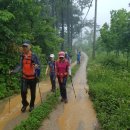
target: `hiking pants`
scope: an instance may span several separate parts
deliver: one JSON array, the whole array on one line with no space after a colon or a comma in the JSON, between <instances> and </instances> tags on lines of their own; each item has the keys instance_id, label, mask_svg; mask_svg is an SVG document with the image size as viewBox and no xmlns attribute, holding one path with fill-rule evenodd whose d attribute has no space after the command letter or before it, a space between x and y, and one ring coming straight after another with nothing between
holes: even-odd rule
<instances>
[{"instance_id":1,"label":"hiking pants","mask_svg":"<svg viewBox=\"0 0 130 130\"><path fill-rule=\"evenodd\" d=\"M51 79L52 90L55 90L56 88L56 80L55 82L56 77L55 73L50 73L50 81Z\"/></svg>"},{"instance_id":2,"label":"hiking pants","mask_svg":"<svg viewBox=\"0 0 130 130\"><path fill-rule=\"evenodd\" d=\"M66 88L67 77L64 77L62 82L59 77L58 79L60 90L60 94L63 99L67 99L67 95Z\"/></svg>"},{"instance_id":3,"label":"hiking pants","mask_svg":"<svg viewBox=\"0 0 130 130\"><path fill-rule=\"evenodd\" d=\"M21 92L22 102L23 106L27 106L28 105L27 98L27 92L28 86L30 89L31 98L30 103L30 107L34 107L35 98L36 92L36 83L37 83L36 79L26 79L22 78L21 88Z\"/></svg>"},{"instance_id":4,"label":"hiking pants","mask_svg":"<svg viewBox=\"0 0 130 130\"><path fill-rule=\"evenodd\" d=\"M77 64L80 64L80 58L77 58Z\"/></svg>"}]
</instances>

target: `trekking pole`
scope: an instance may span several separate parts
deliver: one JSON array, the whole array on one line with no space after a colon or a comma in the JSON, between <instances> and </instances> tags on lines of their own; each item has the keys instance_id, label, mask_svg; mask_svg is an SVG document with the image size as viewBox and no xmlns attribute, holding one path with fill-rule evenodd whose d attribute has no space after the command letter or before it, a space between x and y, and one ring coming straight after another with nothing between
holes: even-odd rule
<instances>
[{"instance_id":1,"label":"trekking pole","mask_svg":"<svg viewBox=\"0 0 130 130\"><path fill-rule=\"evenodd\" d=\"M75 91L72 80L72 77L70 77L72 85L73 91L76 99L76 95Z\"/></svg>"},{"instance_id":2,"label":"trekking pole","mask_svg":"<svg viewBox=\"0 0 130 130\"><path fill-rule=\"evenodd\" d=\"M38 85L40 98L42 104L42 97L40 88L39 84L39 80L38 83Z\"/></svg>"},{"instance_id":3,"label":"trekking pole","mask_svg":"<svg viewBox=\"0 0 130 130\"><path fill-rule=\"evenodd\" d=\"M10 112L10 96L9 98L9 114Z\"/></svg>"},{"instance_id":4,"label":"trekking pole","mask_svg":"<svg viewBox=\"0 0 130 130\"><path fill-rule=\"evenodd\" d=\"M55 98L56 96L56 79L55 81Z\"/></svg>"},{"instance_id":5,"label":"trekking pole","mask_svg":"<svg viewBox=\"0 0 130 130\"><path fill-rule=\"evenodd\" d=\"M56 96L56 76L55 78L55 98Z\"/></svg>"},{"instance_id":6,"label":"trekking pole","mask_svg":"<svg viewBox=\"0 0 130 130\"><path fill-rule=\"evenodd\" d=\"M9 101L9 112L10 114L10 110L11 106L10 108L11 102L10 104L11 100L9 95L8 103ZM11 74L9 74L9 82L10 80L9 84L11 85ZM7 91L7 88L6 89Z\"/></svg>"},{"instance_id":7,"label":"trekking pole","mask_svg":"<svg viewBox=\"0 0 130 130\"><path fill-rule=\"evenodd\" d=\"M56 96L56 87L55 89L55 98Z\"/></svg>"}]
</instances>

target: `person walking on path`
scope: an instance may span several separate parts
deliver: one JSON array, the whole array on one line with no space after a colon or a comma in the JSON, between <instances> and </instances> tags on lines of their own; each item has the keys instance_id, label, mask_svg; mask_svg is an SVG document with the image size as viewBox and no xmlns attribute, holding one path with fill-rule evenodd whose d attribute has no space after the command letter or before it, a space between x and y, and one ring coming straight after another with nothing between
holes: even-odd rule
<instances>
[{"instance_id":1,"label":"person walking on path","mask_svg":"<svg viewBox=\"0 0 130 130\"><path fill-rule=\"evenodd\" d=\"M50 61L48 62L48 66L47 66L45 75L47 75L49 70L49 74L51 83L52 87L51 91L54 92L55 92L56 86L56 75L55 70L56 66L55 65L54 54L50 54Z\"/></svg>"},{"instance_id":2,"label":"person walking on path","mask_svg":"<svg viewBox=\"0 0 130 130\"><path fill-rule=\"evenodd\" d=\"M77 64L80 64L80 60L81 54L80 52L77 52Z\"/></svg>"},{"instance_id":3,"label":"person walking on path","mask_svg":"<svg viewBox=\"0 0 130 130\"><path fill-rule=\"evenodd\" d=\"M56 72L59 84L61 97L61 101L63 102L63 100L66 104L68 102L66 88L66 84L68 75L71 76L71 72L70 65L68 61L68 60L65 59L65 53L62 51L58 53L59 57L59 58L56 62Z\"/></svg>"},{"instance_id":4,"label":"person walking on path","mask_svg":"<svg viewBox=\"0 0 130 130\"><path fill-rule=\"evenodd\" d=\"M15 69L10 71L10 74L16 73L20 71L22 72L21 85L21 91L22 105L23 105L21 109L22 112L25 112L27 107L29 104L27 100L27 91L28 87L30 88L31 98L30 103L30 107L29 112L30 112L34 109L34 105L36 94L36 88L37 80L40 74L40 65L38 57L30 50L31 46L30 45L30 41L26 40L27 41L24 41L22 46L23 50L22 54L20 56L20 65L15 68Z\"/></svg>"},{"instance_id":5,"label":"person walking on path","mask_svg":"<svg viewBox=\"0 0 130 130\"><path fill-rule=\"evenodd\" d=\"M65 52L65 60L66 58L71 66L71 59L68 53L69 52Z\"/></svg>"}]
</instances>

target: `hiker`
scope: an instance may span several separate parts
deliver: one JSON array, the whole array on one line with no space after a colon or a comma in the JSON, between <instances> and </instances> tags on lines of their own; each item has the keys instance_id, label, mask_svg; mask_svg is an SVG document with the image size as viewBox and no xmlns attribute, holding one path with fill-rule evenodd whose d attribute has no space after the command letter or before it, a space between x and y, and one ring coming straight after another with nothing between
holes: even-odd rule
<instances>
[{"instance_id":1,"label":"hiker","mask_svg":"<svg viewBox=\"0 0 130 130\"><path fill-rule=\"evenodd\" d=\"M48 62L48 66L47 66L45 75L47 75L49 70L49 74L51 83L52 86L51 91L54 92L55 92L56 86L56 80L55 82L56 78L55 69L55 65L54 54L50 54L50 61Z\"/></svg>"},{"instance_id":2,"label":"hiker","mask_svg":"<svg viewBox=\"0 0 130 130\"><path fill-rule=\"evenodd\" d=\"M20 56L20 65L15 68L14 70L10 71L10 74L16 73L20 71L22 71L21 86L21 91L22 105L23 105L21 109L22 112L25 112L27 107L29 104L27 100L27 90L29 86L31 95L30 105L29 112L30 112L34 109L34 105L36 93L36 86L37 80L40 74L40 66L39 61L37 57L30 49L31 48L30 41L27 40L23 42L22 48L23 48L22 52Z\"/></svg>"},{"instance_id":3,"label":"hiker","mask_svg":"<svg viewBox=\"0 0 130 130\"><path fill-rule=\"evenodd\" d=\"M59 58L56 62L56 72L59 84L61 97L61 101L67 103L68 102L66 88L66 84L68 75L71 76L71 72L70 65L68 61L68 60L65 59L65 53L62 51L58 53L59 57Z\"/></svg>"},{"instance_id":4,"label":"hiker","mask_svg":"<svg viewBox=\"0 0 130 130\"><path fill-rule=\"evenodd\" d=\"M71 65L71 59L68 53L69 52L65 52L65 60L66 58Z\"/></svg>"},{"instance_id":5,"label":"hiker","mask_svg":"<svg viewBox=\"0 0 130 130\"><path fill-rule=\"evenodd\" d=\"M80 60L81 54L80 52L77 52L77 64L80 64Z\"/></svg>"}]
</instances>

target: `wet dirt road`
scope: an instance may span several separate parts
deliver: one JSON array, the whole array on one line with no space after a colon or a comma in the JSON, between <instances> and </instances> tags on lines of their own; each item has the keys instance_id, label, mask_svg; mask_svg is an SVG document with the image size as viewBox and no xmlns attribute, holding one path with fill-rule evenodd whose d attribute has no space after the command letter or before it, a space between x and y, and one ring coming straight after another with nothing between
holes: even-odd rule
<instances>
[{"instance_id":1,"label":"wet dirt road","mask_svg":"<svg viewBox=\"0 0 130 130\"><path fill-rule=\"evenodd\" d=\"M16 95L11 97L10 98L10 113L9 110L9 98L5 99L1 101L0 102L0 130L12 130L15 126L15 125L19 124L22 120L27 118L29 113L28 111L29 107L28 107L26 112L25 113L21 113L21 105L22 107L21 101L21 97L20 95ZM49 92L51 88L51 86L49 81L44 81L40 83L39 86L42 94L42 98L44 98L48 91ZM36 95L36 99L35 103L36 107L41 102L39 92L39 88L37 87ZM30 91L28 91L28 101L30 101Z\"/></svg>"},{"instance_id":2,"label":"wet dirt road","mask_svg":"<svg viewBox=\"0 0 130 130\"><path fill-rule=\"evenodd\" d=\"M75 89L77 97L75 99L73 91L71 86L70 84L68 89L67 87L68 95L68 102L67 104L61 103L50 115L49 119L47 119L43 122L41 128L38 130L98 130L98 122L96 118L96 114L93 108L93 106L88 94L86 92L86 88L88 91L88 87L86 83L86 73L87 57L85 53L82 53L82 59L80 67L73 80L73 82Z\"/></svg>"}]
</instances>

